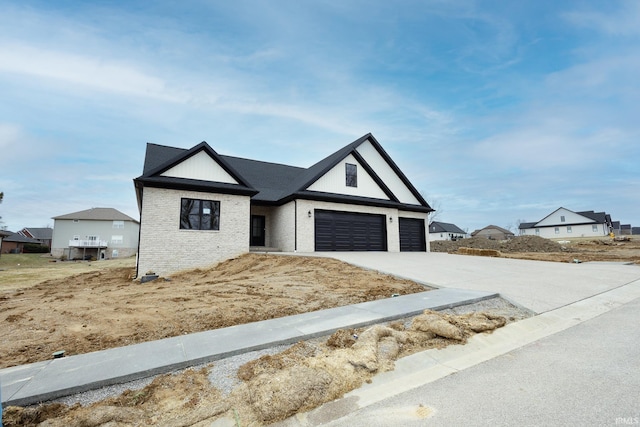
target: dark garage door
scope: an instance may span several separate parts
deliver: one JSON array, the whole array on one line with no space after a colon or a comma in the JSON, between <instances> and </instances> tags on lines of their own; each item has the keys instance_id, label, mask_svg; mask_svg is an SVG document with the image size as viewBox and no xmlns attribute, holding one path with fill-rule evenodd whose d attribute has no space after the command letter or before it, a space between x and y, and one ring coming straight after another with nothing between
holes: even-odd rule
<instances>
[{"instance_id":1,"label":"dark garage door","mask_svg":"<svg viewBox=\"0 0 640 427\"><path fill-rule=\"evenodd\" d=\"M425 223L423 219L401 218L399 220L400 246L400 251L426 251L425 228Z\"/></svg>"},{"instance_id":2,"label":"dark garage door","mask_svg":"<svg viewBox=\"0 0 640 427\"><path fill-rule=\"evenodd\" d=\"M379 215L323 210L315 210L315 251L386 251L387 247L385 215Z\"/></svg>"}]
</instances>

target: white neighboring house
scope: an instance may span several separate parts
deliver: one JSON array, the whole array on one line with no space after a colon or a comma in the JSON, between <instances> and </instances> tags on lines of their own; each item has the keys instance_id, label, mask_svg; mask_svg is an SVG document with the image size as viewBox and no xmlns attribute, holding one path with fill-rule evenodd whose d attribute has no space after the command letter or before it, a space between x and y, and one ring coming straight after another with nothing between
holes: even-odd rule
<instances>
[{"instance_id":1,"label":"white neighboring house","mask_svg":"<svg viewBox=\"0 0 640 427\"><path fill-rule=\"evenodd\" d=\"M525 223L521 223L519 226L520 235L532 235L552 239L584 237L598 237L607 236L610 232L612 228L612 223L610 215L603 212L586 211L580 212L574 212L568 209L561 207L537 222Z\"/></svg>"},{"instance_id":2,"label":"white neighboring house","mask_svg":"<svg viewBox=\"0 0 640 427\"><path fill-rule=\"evenodd\" d=\"M60 257L65 256L69 259L87 259L91 257L97 260L131 256L137 253L140 226L138 221L113 208L93 208L54 217L54 223L51 252L54 257Z\"/></svg>"},{"instance_id":3,"label":"white neighboring house","mask_svg":"<svg viewBox=\"0 0 640 427\"><path fill-rule=\"evenodd\" d=\"M465 238L467 234L466 232L455 225L455 224L440 222L432 221L429 227L429 240L432 241L446 240L450 241L454 241Z\"/></svg>"},{"instance_id":4,"label":"white neighboring house","mask_svg":"<svg viewBox=\"0 0 640 427\"><path fill-rule=\"evenodd\" d=\"M308 168L303 168L217 154L205 141L189 149L147 144L143 174L134 180L141 218L140 244L138 258L138 276L152 273L164 275L183 269L210 265L254 249L294 252L347 251L428 251L427 216L433 210L371 134L367 134Z\"/></svg>"}]
</instances>

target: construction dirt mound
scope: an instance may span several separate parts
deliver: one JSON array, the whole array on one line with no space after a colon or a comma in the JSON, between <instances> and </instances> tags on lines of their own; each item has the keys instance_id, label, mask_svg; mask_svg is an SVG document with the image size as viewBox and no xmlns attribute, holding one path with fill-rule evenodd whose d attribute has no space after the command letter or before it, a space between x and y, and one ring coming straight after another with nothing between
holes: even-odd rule
<instances>
[{"instance_id":1,"label":"construction dirt mound","mask_svg":"<svg viewBox=\"0 0 640 427\"><path fill-rule=\"evenodd\" d=\"M432 252L456 252L461 248L468 248L492 250L504 253L536 252L540 253L551 252L560 252L564 249L560 244L554 241L536 236L519 236L505 241L492 240L482 237L475 237L453 241L434 241L430 243Z\"/></svg>"},{"instance_id":2,"label":"construction dirt mound","mask_svg":"<svg viewBox=\"0 0 640 427\"><path fill-rule=\"evenodd\" d=\"M428 310L406 322L397 321L387 325L376 325L366 329L339 330L326 340L314 342L301 342L276 355L262 357L244 365L237 372L242 382L226 396L209 385L207 369L190 369L180 373L159 376L145 388L137 391L128 391L117 397L97 402L89 406L52 404L26 408L10 407L5 409L4 425L8 427L30 425L54 427L155 425L172 426L207 426L217 419L226 418L226 425L241 425L262 426L284 419L300 412L307 411L338 398L370 381L378 373L394 369L394 360L419 351L463 343L475 333L490 331L505 325L506 318L481 312L457 315Z\"/></svg>"}]
</instances>

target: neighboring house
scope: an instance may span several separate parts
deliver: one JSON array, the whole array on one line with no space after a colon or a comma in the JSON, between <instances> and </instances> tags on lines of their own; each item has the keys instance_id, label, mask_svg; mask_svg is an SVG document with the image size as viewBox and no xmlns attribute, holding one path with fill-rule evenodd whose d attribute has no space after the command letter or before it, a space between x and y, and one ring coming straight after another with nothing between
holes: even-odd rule
<instances>
[{"instance_id":1,"label":"neighboring house","mask_svg":"<svg viewBox=\"0 0 640 427\"><path fill-rule=\"evenodd\" d=\"M429 227L429 240L431 241L444 240L455 241L466 237L466 232L462 230L454 224L433 221Z\"/></svg>"},{"instance_id":2,"label":"neighboring house","mask_svg":"<svg viewBox=\"0 0 640 427\"><path fill-rule=\"evenodd\" d=\"M86 259L90 257L97 259L103 259L133 256L137 251L139 232L139 225L138 221L113 208L93 208L81 211L54 217L54 223L51 252L54 257L60 257L65 256L69 259Z\"/></svg>"},{"instance_id":3,"label":"neighboring house","mask_svg":"<svg viewBox=\"0 0 640 427\"><path fill-rule=\"evenodd\" d=\"M147 143L143 174L134 180L141 218L138 275L150 273L165 274L182 269L208 265L247 252L253 247L293 252L336 251L428 251L427 215L432 209L372 135L367 134L308 168L304 168L220 155L204 141L189 150Z\"/></svg>"},{"instance_id":4,"label":"neighboring house","mask_svg":"<svg viewBox=\"0 0 640 427\"><path fill-rule=\"evenodd\" d=\"M576 212L561 207L537 222L523 223L519 224L519 229L520 235L534 235L547 238L594 237L607 236L610 232L614 231L614 223L611 219L610 215L603 212L586 211Z\"/></svg>"},{"instance_id":5,"label":"neighboring house","mask_svg":"<svg viewBox=\"0 0 640 427\"><path fill-rule=\"evenodd\" d=\"M1 249L2 253L23 253L25 244L40 244L37 240L24 236L18 233L10 233L10 235L6 237L2 238L1 245Z\"/></svg>"},{"instance_id":6,"label":"neighboring house","mask_svg":"<svg viewBox=\"0 0 640 427\"><path fill-rule=\"evenodd\" d=\"M506 229L494 225L491 225L475 231L471 233L471 237L483 237L492 240L506 240L515 237L514 233Z\"/></svg>"},{"instance_id":7,"label":"neighboring house","mask_svg":"<svg viewBox=\"0 0 640 427\"><path fill-rule=\"evenodd\" d=\"M27 237L37 240L41 245L46 246L50 248L52 241L53 229L48 227L43 228L24 228L17 233Z\"/></svg>"},{"instance_id":8,"label":"neighboring house","mask_svg":"<svg viewBox=\"0 0 640 427\"><path fill-rule=\"evenodd\" d=\"M0 228L0 254L3 253L2 245L3 241L4 238L9 236L14 233L5 230L1 230Z\"/></svg>"}]
</instances>

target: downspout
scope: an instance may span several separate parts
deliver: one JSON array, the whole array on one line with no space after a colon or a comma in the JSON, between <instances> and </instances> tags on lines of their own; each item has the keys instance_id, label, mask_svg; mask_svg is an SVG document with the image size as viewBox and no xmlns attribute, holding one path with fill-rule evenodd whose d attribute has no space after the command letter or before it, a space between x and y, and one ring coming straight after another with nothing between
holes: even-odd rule
<instances>
[{"instance_id":1,"label":"downspout","mask_svg":"<svg viewBox=\"0 0 640 427\"><path fill-rule=\"evenodd\" d=\"M134 279L137 279L139 275L139 265L141 237L142 219L142 206L143 190L141 187L140 192L139 217L139 223L138 240L136 256L136 264L135 275Z\"/></svg>"},{"instance_id":2,"label":"downspout","mask_svg":"<svg viewBox=\"0 0 640 427\"><path fill-rule=\"evenodd\" d=\"M297 252L297 200L294 200L294 252Z\"/></svg>"}]
</instances>

